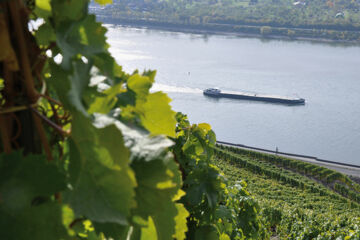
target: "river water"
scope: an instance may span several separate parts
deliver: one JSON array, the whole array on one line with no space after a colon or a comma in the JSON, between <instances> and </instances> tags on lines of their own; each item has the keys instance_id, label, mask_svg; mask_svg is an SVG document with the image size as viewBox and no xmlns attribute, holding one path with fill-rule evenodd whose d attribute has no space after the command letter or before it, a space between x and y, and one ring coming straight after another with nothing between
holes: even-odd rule
<instances>
[{"instance_id":1,"label":"river water","mask_svg":"<svg viewBox=\"0 0 360 240\"><path fill-rule=\"evenodd\" d=\"M152 89L166 92L173 99L172 104L174 110L186 113L191 121L195 123L206 122L211 124L219 140L259 147L282 151L315 156L329 160L360 165L360 47L295 41L265 40L224 35L206 35L124 27L113 25L105 25L109 28L108 39L111 46L110 51L128 73L136 70L157 69L156 85ZM236 90L288 96L298 96L306 99L305 106L294 106L226 99L214 99L203 96L202 90L211 87L218 87L224 90Z\"/></svg>"}]
</instances>

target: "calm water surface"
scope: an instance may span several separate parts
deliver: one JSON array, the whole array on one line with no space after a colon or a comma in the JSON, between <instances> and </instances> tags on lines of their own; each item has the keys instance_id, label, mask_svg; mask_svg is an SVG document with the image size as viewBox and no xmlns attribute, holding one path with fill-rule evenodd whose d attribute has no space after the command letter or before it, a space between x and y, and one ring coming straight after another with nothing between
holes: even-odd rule
<instances>
[{"instance_id":1,"label":"calm water surface","mask_svg":"<svg viewBox=\"0 0 360 240\"><path fill-rule=\"evenodd\" d=\"M283 151L310 155L341 162L360 164L360 47L333 46L328 44L316 44L308 42L284 41L274 40L268 41L230 36L207 36L185 33L176 33L157 30L149 30L107 25L109 29L108 35L112 53L126 71L131 72L136 69L157 69L156 85L153 90L160 90L168 93L173 100L172 105L175 110L187 113L192 122L207 122L211 124L219 140L272 149L278 147L279 151ZM243 90L253 92L291 96L299 96L306 99L306 106L291 106L226 99L219 100L208 98L202 95L202 90L211 87L218 87L225 90Z\"/></svg>"}]
</instances>

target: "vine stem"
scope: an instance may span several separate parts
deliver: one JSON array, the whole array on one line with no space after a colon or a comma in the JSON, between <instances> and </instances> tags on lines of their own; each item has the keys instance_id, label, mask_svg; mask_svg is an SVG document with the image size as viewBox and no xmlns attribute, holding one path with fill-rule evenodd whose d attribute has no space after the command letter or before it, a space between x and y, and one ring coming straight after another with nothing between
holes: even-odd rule
<instances>
[{"instance_id":1,"label":"vine stem","mask_svg":"<svg viewBox=\"0 0 360 240\"><path fill-rule=\"evenodd\" d=\"M46 123L53 128L63 136L68 136L69 134L69 132L64 131L61 127L56 124L49 119L44 116L38 111L35 108L31 107L30 108L30 109L36 116L40 118Z\"/></svg>"}]
</instances>

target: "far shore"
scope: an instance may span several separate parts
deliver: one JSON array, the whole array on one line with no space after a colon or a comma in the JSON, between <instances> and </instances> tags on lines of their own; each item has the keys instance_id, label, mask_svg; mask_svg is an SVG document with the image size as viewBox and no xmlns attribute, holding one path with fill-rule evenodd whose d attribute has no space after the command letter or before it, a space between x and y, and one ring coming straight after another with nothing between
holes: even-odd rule
<instances>
[{"instance_id":1,"label":"far shore","mask_svg":"<svg viewBox=\"0 0 360 240\"><path fill-rule=\"evenodd\" d=\"M212 27L201 25L196 25L172 23L167 23L151 21L139 20L123 19L113 18L105 16L97 15L98 20L99 20L106 24L114 24L123 26L128 27L132 27L152 29L157 30L163 30L171 32L177 32L197 34L210 35L226 35L242 37L251 38L258 38L266 40L277 40L294 41L292 40L301 41L305 41L317 43L338 44L342 44L350 46L360 46L360 41L342 40L337 40L325 38L317 37L305 37L297 36L291 37L283 35L277 35L273 34L267 35L263 35L259 33L249 33L238 31L232 31L228 29L218 29L220 28L213 29Z\"/></svg>"}]
</instances>

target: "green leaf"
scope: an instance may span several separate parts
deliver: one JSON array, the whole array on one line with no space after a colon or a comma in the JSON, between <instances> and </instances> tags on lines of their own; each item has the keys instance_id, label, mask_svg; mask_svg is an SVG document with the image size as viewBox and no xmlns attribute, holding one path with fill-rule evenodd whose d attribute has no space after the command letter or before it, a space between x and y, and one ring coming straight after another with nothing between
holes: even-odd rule
<instances>
[{"instance_id":1,"label":"green leaf","mask_svg":"<svg viewBox=\"0 0 360 240\"><path fill-rule=\"evenodd\" d=\"M85 104L85 97L95 91L95 87L89 87L90 79L90 72L91 65L83 63L80 59L72 63L72 71L67 71L62 68L58 65L54 63L51 63L50 66L52 73L52 77L50 83L55 89L60 99L67 109L77 111L79 111L85 115L87 115L87 107Z\"/></svg>"},{"instance_id":2,"label":"green leaf","mask_svg":"<svg viewBox=\"0 0 360 240\"><path fill-rule=\"evenodd\" d=\"M50 4L51 0L36 0L35 10L34 11L37 16L43 18L48 18L51 14L51 6Z\"/></svg>"},{"instance_id":3,"label":"green leaf","mask_svg":"<svg viewBox=\"0 0 360 240\"><path fill-rule=\"evenodd\" d=\"M101 223L116 223L122 225L127 225L127 218L130 214L130 209L135 206L134 198L136 182L132 171L129 167L129 153L124 144L122 135L120 131L115 125L111 124L100 127L94 127L89 119L78 112L73 114L73 121L72 125L73 131L70 143L70 163L69 170L73 176L73 190L68 193L67 200L74 210L76 216L84 216L93 221ZM71 164L74 160L75 164Z\"/></svg>"},{"instance_id":4,"label":"green leaf","mask_svg":"<svg viewBox=\"0 0 360 240\"><path fill-rule=\"evenodd\" d=\"M133 214L139 216L144 219L151 217L154 222L156 228L158 239L171 239L174 234L180 235L185 229L181 221L186 221L186 212L182 211L181 207L178 207L173 200L179 198L178 194L181 184L181 179L177 164L168 152L168 148L173 142L162 136L151 137L147 132L134 128L130 128L118 121L104 115L96 115L95 122L97 126L114 124L123 132L126 145L131 149L131 166L134 171L138 185L136 188L136 197L137 207L133 210ZM178 232L175 231L178 223Z\"/></svg>"},{"instance_id":5,"label":"green leaf","mask_svg":"<svg viewBox=\"0 0 360 240\"><path fill-rule=\"evenodd\" d=\"M128 234L129 228L128 226L124 226L119 224L113 223L103 223L93 222L94 226L95 229L97 233L103 233L107 238L120 239L126 239Z\"/></svg>"},{"instance_id":6,"label":"green leaf","mask_svg":"<svg viewBox=\"0 0 360 240\"><path fill-rule=\"evenodd\" d=\"M175 229L175 233L173 236L173 238L179 240L183 240L186 238L186 234L184 234L188 231L187 224L187 218L189 215L188 211L185 208L182 204L177 203L176 206L178 213L176 217L175 218L176 225Z\"/></svg>"},{"instance_id":7,"label":"green leaf","mask_svg":"<svg viewBox=\"0 0 360 240\"><path fill-rule=\"evenodd\" d=\"M222 233L219 239L220 240L231 240L229 236L227 234L223 233Z\"/></svg>"},{"instance_id":8,"label":"green leaf","mask_svg":"<svg viewBox=\"0 0 360 240\"><path fill-rule=\"evenodd\" d=\"M0 239L13 240L23 240L34 239L38 240L61 239L69 239L65 228L62 222L62 212L61 205L56 203L46 203L38 206L29 206L24 209L20 212L16 214L5 212L0 209Z\"/></svg>"},{"instance_id":9,"label":"green leaf","mask_svg":"<svg viewBox=\"0 0 360 240\"><path fill-rule=\"evenodd\" d=\"M187 190L187 194L184 198L193 205L198 205L204 200L206 200L208 205L210 209L214 209L218 202L220 194L224 187L221 181L221 176L216 168L215 168L210 165L207 169L204 167L200 167L196 168L190 173L184 183L190 186Z\"/></svg>"},{"instance_id":10,"label":"green leaf","mask_svg":"<svg viewBox=\"0 0 360 240\"><path fill-rule=\"evenodd\" d=\"M142 132L135 129L131 129L117 121L116 124L122 131L127 145L131 150L131 167L135 172L138 185L136 188L136 198L137 206L133 211L134 214L139 216L144 219L152 218L154 222L159 240L166 239L171 239L175 233L176 225L175 219L178 214L178 209L173 199L176 197L181 186L181 179L177 164L168 152L168 147L174 143L162 136L153 137L149 136L146 132ZM106 122L107 117L103 116L98 119ZM183 218L185 214L183 211L178 218Z\"/></svg>"},{"instance_id":11,"label":"green leaf","mask_svg":"<svg viewBox=\"0 0 360 240\"><path fill-rule=\"evenodd\" d=\"M50 42L55 42L56 40L56 36L54 31L50 24L47 22L43 24L42 24L36 32L35 35L37 43L40 45L46 46L50 44Z\"/></svg>"},{"instance_id":12,"label":"green leaf","mask_svg":"<svg viewBox=\"0 0 360 240\"><path fill-rule=\"evenodd\" d=\"M86 57L91 58L96 54L107 53L108 46L105 35L106 29L99 23L95 21L95 16L89 15L79 21L67 23L67 22L59 24L59 25L56 29L56 39L57 44L62 51L63 58L62 63L62 67L68 71L71 67L70 60L74 57L80 54Z\"/></svg>"},{"instance_id":13,"label":"green leaf","mask_svg":"<svg viewBox=\"0 0 360 240\"><path fill-rule=\"evenodd\" d=\"M122 71L122 67L116 63L115 59L108 53L106 52L102 52L104 53L99 53L93 56L94 64L104 76L106 76L114 81L113 84L116 84L123 81L127 79L127 74L126 74Z\"/></svg>"},{"instance_id":14,"label":"green leaf","mask_svg":"<svg viewBox=\"0 0 360 240\"><path fill-rule=\"evenodd\" d=\"M161 158L157 160L149 161L133 161L132 166L136 173L137 180L139 185L136 189L136 199L138 203L138 207L134 210L136 214L146 218L150 215L153 219L155 224L158 237L159 240L167 239L171 239L175 232L176 225L175 218L178 213L175 203L172 200L180 186L179 181L180 183L179 173L175 171L177 167L173 160L167 159L165 163Z\"/></svg>"},{"instance_id":15,"label":"green leaf","mask_svg":"<svg viewBox=\"0 0 360 240\"><path fill-rule=\"evenodd\" d=\"M134 74L128 79L127 84L128 88L135 92L137 97L137 101L146 101L146 98L149 93L149 89L150 89L153 83L153 80L150 78L146 76L142 76L138 74Z\"/></svg>"},{"instance_id":16,"label":"green leaf","mask_svg":"<svg viewBox=\"0 0 360 240\"><path fill-rule=\"evenodd\" d=\"M68 0L64 1L62 0L52 0L51 2L51 6L53 10L53 20L55 23L57 27L64 23L65 22L74 22L78 21L82 19L87 15L88 7L88 0ZM50 1L48 0L41 0L44 1Z\"/></svg>"},{"instance_id":17,"label":"green leaf","mask_svg":"<svg viewBox=\"0 0 360 240\"><path fill-rule=\"evenodd\" d=\"M104 91L103 94L106 96L96 98L92 104L90 106L88 112L89 114L98 113L108 114L115 106L117 102L117 98L116 96L122 92L124 90L122 86L124 84L120 83Z\"/></svg>"},{"instance_id":18,"label":"green leaf","mask_svg":"<svg viewBox=\"0 0 360 240\"><path fill-rule=\"evenodd\" d=\"M161 239L157 237L157 235L156 228L153 220L150 216L148 219L148 226L146 227L141 228L141 240L157 239Z\"/></svg>"},{"instance_id":19,"label":"green leaf","mask_svg":"<svg viewBox=\"0 0 360 240\"><path fill-rule=\"evenodd\" d=\"M216 228L212 226L203 226L199 228L198 228L195 233L195 240L205 240L203 239L210 240L217 240L219 239Z\"/></svg>"},{"instance_id":20,"label":"green leaf","mask_svg":"<svg viewBox=\"0 0 360 240\"><path fill-rule=\"evenodd\" d=\"M0 208L11 213L19 212L26 207L31 205L34 200L36 203L36 198L48 198L54 194L63 190L66 188L65 177L54 164L48 163L45 156L41 155L29 155L25 157L19 152L15 152L10 154L0 154Z\"/></svg>"},{"instance_id":21,"label":"green leaf","mask_svg":"<svg viewBox=\"0 0 360 240\"><path fill-rule=\"evenodd\" d=\"M141 121L145 128L153 134L163 134L171 137L175 137L175 126L176 128L175 112L171 110L171 106L169 104L171 100L166 94L160 92L156 92L148 96L145 104L141 106L143 113L140 117Z\"/></svg>"},{"instance_id":22,"label":"green leaf","mask_svg":"<svg viewBox=\"0 0 360 240\"><path fill-rule=\"evenodd\" d=\"M163 159L167 157L169 147L171 147L174 143L170 140L163 136L151 136L145 131L141 129L132 127L131 128L122 123L104 115L96 115L96 123L114 124L120 129L123 134L126 145L130 150L131 155L130 156L131 162L137 159L142 159L145 161L151 161L154 159Z\"/></svg>"},{"instance_id":23,"label":"green leaf","mask_svg":"<svg viewBox=\"0 0 360 240\"><path fill-rule=\"evenodd\" d=\"M111 4L114 2L111 0L96 0L94 1L102 5Z\"/></svg>"}]
</instances>

